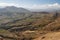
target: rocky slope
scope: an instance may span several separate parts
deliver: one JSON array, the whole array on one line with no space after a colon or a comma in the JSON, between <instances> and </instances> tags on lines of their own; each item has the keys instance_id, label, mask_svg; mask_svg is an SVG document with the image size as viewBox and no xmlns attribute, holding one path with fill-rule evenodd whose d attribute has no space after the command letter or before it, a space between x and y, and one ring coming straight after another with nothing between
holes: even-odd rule
<instances>
[{"instance_id":1,"label":"rocky slope","mask_svg":"<svg viewBox=\"0 0 60 40\"><path fill-rule=\"evenodd\" d=\"M57 40L55 39L59 40L60 38L59 39L60 35L59 37L60 33L59 30L60 32L60 20L59 22L60 18L60 13L58 12L53 12L55 13L51 12L52 13L46 12L33 12L32 14L31 12L31 16L29 13L29 16L25 17L24 15L24 18L20 19L18 19L5 23L0 24L0 39L3 40Z\"/></svg>"}]
</instances>

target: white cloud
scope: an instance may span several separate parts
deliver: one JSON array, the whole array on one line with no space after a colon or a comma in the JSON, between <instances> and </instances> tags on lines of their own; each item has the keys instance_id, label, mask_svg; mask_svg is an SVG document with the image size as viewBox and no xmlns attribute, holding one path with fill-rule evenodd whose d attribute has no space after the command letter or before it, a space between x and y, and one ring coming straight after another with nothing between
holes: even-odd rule
<instances>
[{"instance_id":1,"label":"white cloud","mask_svg":"<svg viewBox=\"0 0 60 40\"><path fill-rule=\"evenodd\" d=\"M0 3L1 8L2 7L11 6L17 6L18 8L18 4L12 3Z\"/></svg>"},{"instance_id":2,"label":"white cloud","mask_svg":"<svg viewBox=\"0 0 60 40\"><path fill-rule=\"evenodd\" d=\"M0 5L1 7L10 6L22 7L32 9L42 9L53 8L60 8L60 4L56 3L52 4L44 4L42 5L38 4L40 5L36 4L30 5L26 4L22 4L10 3L0 3Z\"/></svg>"},{"instance_id":3,"label":"white cloud","mask_svg":"<svg viewBox=\"0 0 60 40\"><path fill-rule=\"evenodd\" d=\"M54 8L60 8L60 4L56 3L52 4L48 4L40 5L34 5L31 7L29 8L36 9L43 9Z\"/></svg>"}]
</instances>

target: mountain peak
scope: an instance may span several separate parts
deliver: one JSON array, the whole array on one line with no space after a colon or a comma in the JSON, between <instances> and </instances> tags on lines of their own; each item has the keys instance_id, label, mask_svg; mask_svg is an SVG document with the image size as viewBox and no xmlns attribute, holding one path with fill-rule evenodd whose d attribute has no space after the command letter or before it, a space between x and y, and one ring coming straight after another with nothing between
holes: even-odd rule
<instances>
[{"instance_id":1,"label":"mountain peak","mask_svg":"<svg viewBox=\"0 0 60 40\"><path fill-rule=\"evenodd\" d=\"M8 7L0 8L0 12L20 12L18 13L25 12L30 12L30 11L24 8L20 7L10 6L6 6Z\"/></svg>"},{"instance_id":2,"label":"mountain peak","mask_svg":"<svg viewBox=\"0 0 60 40\"><path fill-rule=\"evenodd\" d=\"M8 7L4 7L7 8L18 8L14 6L6 6Z\"/></svg>"}]
</instances>

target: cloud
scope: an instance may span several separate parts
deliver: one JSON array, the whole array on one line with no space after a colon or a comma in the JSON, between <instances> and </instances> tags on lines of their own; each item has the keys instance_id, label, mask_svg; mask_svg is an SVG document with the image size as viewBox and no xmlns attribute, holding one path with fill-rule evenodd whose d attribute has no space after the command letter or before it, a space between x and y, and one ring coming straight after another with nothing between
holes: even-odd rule
<instances>
[{"instance_id":1,"label":"cloud","mask_svg":"<svg viewBox=\"0 0 60 40\"><path fill-rule=\"evenodd\" d=\"M1 3L0 1L0 5L1 7L12 6L21 7L31 9L45 9L52 8L56 8L54 9L60 8L60 4L56 3L52 4L41 4L43 5L39 4L40 5L36 4L31 4L33 5L26 4L22 4L10 3Z\"/></svg>"},{"instance_id":2,"label":"cloud","mask_svg":"<svg viewBox=\"0 0 60 40\"><path fill-rule=\"evenodd\" d=\"M14 3L0 3L0 7L12 6L14 6L18 7L18 4Z\"/></svg>"},{"instance_id":3,"label":"cloud","mask_svg":"<svg viewBox=\"0 0 60 40\"><path fill-rule=\"evenodd\" d=\"M43 9L54 8L60 8L60 4L56 3L52 4L48 4L38 5L34 5L31 7L29 8L34 9Z\"/></svg>"}]
</instances>

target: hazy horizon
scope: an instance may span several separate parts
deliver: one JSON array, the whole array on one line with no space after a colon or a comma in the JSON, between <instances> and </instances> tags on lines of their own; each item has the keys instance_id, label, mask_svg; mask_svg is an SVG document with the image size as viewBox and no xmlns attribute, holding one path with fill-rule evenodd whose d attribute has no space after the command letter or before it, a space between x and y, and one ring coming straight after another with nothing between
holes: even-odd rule
<instances>
[{"instance_id":1,"label":"hazy horizon","mask_svg":"<svg viewBox=\"0 0 60 40\"><path fill-rule=\"evenodd\" d=\"M48 8L53 9L59 9L60 8L60 4L59 0L0 0L0 7L3 8L1 7L12 6L21 7L29 9L50 9Z\"/></svg>"}]
</instances>

